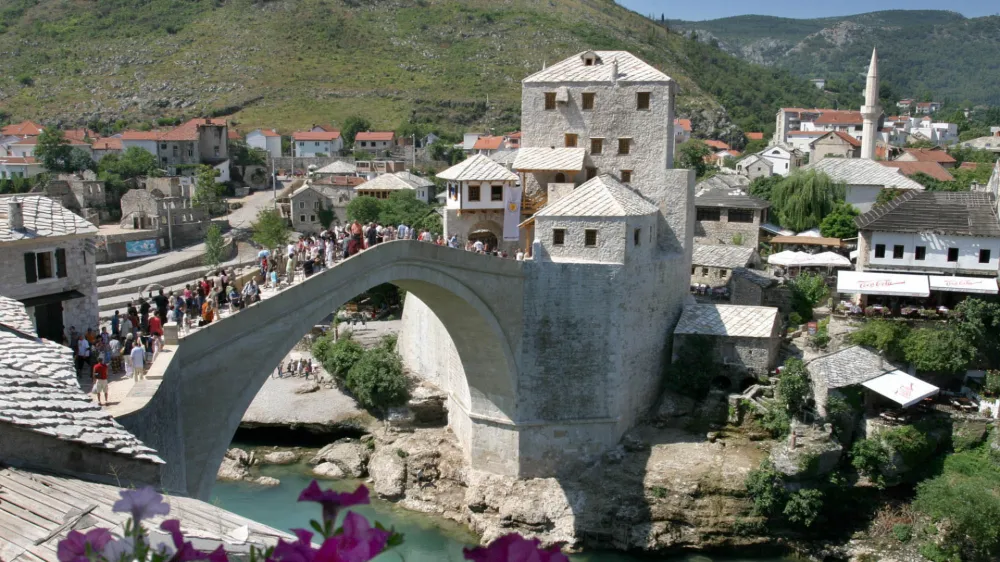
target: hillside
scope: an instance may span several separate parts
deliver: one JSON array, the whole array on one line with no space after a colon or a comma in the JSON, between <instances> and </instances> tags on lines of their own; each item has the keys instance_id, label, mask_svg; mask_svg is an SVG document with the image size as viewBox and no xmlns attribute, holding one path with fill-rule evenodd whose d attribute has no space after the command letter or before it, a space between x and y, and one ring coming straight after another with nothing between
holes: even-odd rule
<instances>
[{"instance_id":1,"label":"hillside","mask_svg":"<svg viewBox=\"0 0 1000 562\"><path fill-rule=\"evenodd\" d=\"M710 47L672 33L608 0L133 0L0 0L0 110L9 119L35 118L49 123L76 124L212 114L229 115L244 129L266 124L286 131L318 122L340 123L355 113L369 118L375 126L397 128L406 123L449 123L452 129L468 126L515 128L519 120L520 79L547 64L588 48L630 50L677 79L681 87L680 112L695 118L701 132L721 136L732 133L728 118L719 109L719 102L732 106L736 123L757 130L772 122L775 107L784 103L830 105L833 101L803 80L738 60Z\"/></svg>"},{"instance_id":2,"label":"hillside","mask_svg":"<svg viewBox=\"0 0 1000 562\"><path fill-rule=\"evenodd\" d=\"M897 10L862 14L844 17L801 20L762 16L744 16L697 22L671 21L667 25L675 31L696 32L699 40L711 43L715 40L721 49L746 60L787 70L801 77L827 79L827 88L838 92L856 94L864 85L858 77L866 68L873 45L879 48L883 81L895 98L911 97L950 101L957 104L1000 104L1000 16L969 18L949 11L907 11Z\"/></svg>"}]
</instances>

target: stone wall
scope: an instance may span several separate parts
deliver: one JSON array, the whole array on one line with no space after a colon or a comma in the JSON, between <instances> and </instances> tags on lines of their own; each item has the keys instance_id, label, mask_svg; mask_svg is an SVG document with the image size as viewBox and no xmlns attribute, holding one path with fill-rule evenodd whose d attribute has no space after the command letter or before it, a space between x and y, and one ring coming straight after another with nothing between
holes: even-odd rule
<instances>
[{"instance_id":1,"label":"stone wall","mask_svg":"<svg viewBox=\"0 0 1000 562\"><path fill-rule=\"evenodd\" d=\"M459 244L462 248L468 239L468 234L480 230L489 230L497 239L500 250L506 251L511 255L517 252L518 247L525 247L520 241L504 242L503 237L504 210L482 210L474 212L465 211L459 215L458 211L453 209L446 209L444 221L445 236L447 240L453 234L458 236Z\"/></svg>"},{"instance_id":2,"label":"stone wall","mask_svg":"<svg viewBox=\"0 0 1000 562\"><path fill-rule=\"evenodd\" d=\"M734 244L734 235L739 234L742 238L741 246L755 248L759 245L759 233L761 220L761 210L753 210L753 223L728 222L728 209L721 208L719 221L696 220L694 236L695 243L716 245L720 244L729 245Z\"/></svg>"},{"instance_id":3,"label":"stone wall","mask_svg":"<svg viewBox=\"0 0 1000 562\"><path fill-rule=\"evenodd\" d=\"M770 338L731 337L725 336L716 337L709 336L713 344L712 354L718 364L723 366L729 377L734 388L738 388L742 379L748 376L758 376L766 374L776 366L781 339L776 335ZM691 335L676 335L678 349L686 344L686 341Z\"/></svg>"},{"instance_id":4,"label":"stone wall","mask_svg":"<svg viewBox=\"0 0 1000 562\"><path fill-rule=\"evenodd\" d=\"M696 265L692 264L691 269L690 284L704 284L710 287L719 287L726 286L732 277L731 269Z\"/></svg>"}]
</instances>

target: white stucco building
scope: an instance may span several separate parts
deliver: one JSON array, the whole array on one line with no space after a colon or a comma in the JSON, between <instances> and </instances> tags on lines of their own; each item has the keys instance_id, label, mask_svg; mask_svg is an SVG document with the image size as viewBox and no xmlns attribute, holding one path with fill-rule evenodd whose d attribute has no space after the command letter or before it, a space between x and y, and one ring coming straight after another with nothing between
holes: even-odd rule
<instances>
[{"instance_id":1,"label":"white stucco building","mask_svg":"<svg viewBox=\"0 0 1000 562\"><path fill-rule=\"evenodd\" d=\"M0 179L27 178L33 177L44 172L44 167L33 157L0 156Z\"/></svg>"},{"instance_id":2,"label":"white stucco building","mask_svg":"<svg viewBox=\"0 0 1000 562\"><path fill-rule=\"evenodd\" d=\"M505 188L516 184L518 176L487 156L481 154L477 154L437 174L438 178L446 181L445 197L444 231L447 238L456 234L461 242L473 239L480 239L495 249L503 240L503 229L505 202L504 198Z\"/></svg>"},{"instance_id":3,"label":"white stucco building","mask_svg":"<svg viewBox=\"0 0 1000 562\"><path fill-rule=\"evenodd\" d=\"M925 189L923 185L903 175L898 169L884 166L874 160L862 159L827 158L817 162L812 162L803 169L813 169L826 174L836 181L846 183L846 202L852 204L862 212L868 212L877 200L879 192L885 189L892 189L922 191Z\"/></svg>"},{"instance_id":4,"label":"white stucco building","mask_svg":"<svg viewBox=\"0 0 1000 562\"><path fill-rule=\"evenodd\" d=\"M292 142L295 157L314 157L318 155L334 156L339 154L344 145L340 131L310 131L308 132L297 132L292 134Z\"/></svg>"},{"instance_id":5,"label":"white stucco building","mask_svg":"<svg viewBox=\"0 0 1000 562\"><path fill-rule=\"evenodd\" d=\"M771 175L777 175L786 176L798 169L801 164L802 157L801 153L794 149L790 149L782 146L771 146L756 154L771 163Z\"/></svg>"},{"instance_id":6,"label":"white stucco building","mask_svg":"<svg viewBox=\"0 0 1000 562\"><path fill-rule=\"evenodd\" d=\"M273 158L281 157L281 135L273 129L258 129L251 132L246 135L246 142L249 147L265 151Z\"/></svg>"}]
</instances>

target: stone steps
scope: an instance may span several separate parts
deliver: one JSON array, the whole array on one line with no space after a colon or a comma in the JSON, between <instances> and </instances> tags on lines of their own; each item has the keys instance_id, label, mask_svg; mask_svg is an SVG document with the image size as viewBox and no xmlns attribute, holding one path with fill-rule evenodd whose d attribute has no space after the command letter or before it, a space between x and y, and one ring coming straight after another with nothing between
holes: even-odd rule
<instances>
[{"instance_id":1,"label":"stone steps","mask_svg":"<svg viewBox=\"0 0 1000 562\"><path fill-rule=\"evenodd\" d=\"M163 258L163 255L155 255L157 256L142 257L122 262L118 262L102 264L98 264L96 267L98 277L99 277L121 272L150 263Z\"/></svg>"},{"instance_id":2,"label":"stone steps","mask_svg":"<svg viewBox=\"0 0 1000 562\"><path fill-rule=\"evenodd\" d=\"M98 291L99 300L128 294L132 299L149 284L158 284L167 288L188 283L193 279L199 279L209 271L208 267L202 266L178 270L134 280L127 283L120 284L99 286Z\"/></svg>"}]
</instances>

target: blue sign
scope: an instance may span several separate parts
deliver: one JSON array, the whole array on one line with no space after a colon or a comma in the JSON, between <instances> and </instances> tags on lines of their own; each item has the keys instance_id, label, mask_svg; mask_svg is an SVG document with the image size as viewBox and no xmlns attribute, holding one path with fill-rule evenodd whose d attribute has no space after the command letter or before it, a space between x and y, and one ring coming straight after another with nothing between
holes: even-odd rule
<instances>
[{"instance_id":1,"label":"blue sign","mask_svg":"<svg viewBox=\"0 0 1000 562\"><path fill-rule=\"evenodd\" d=\"M158 253L157 239L148 239L150 240L125 241L126 256L130 258L133 257L150 256L159 254Z\"/></svg>"}]
</instances>

